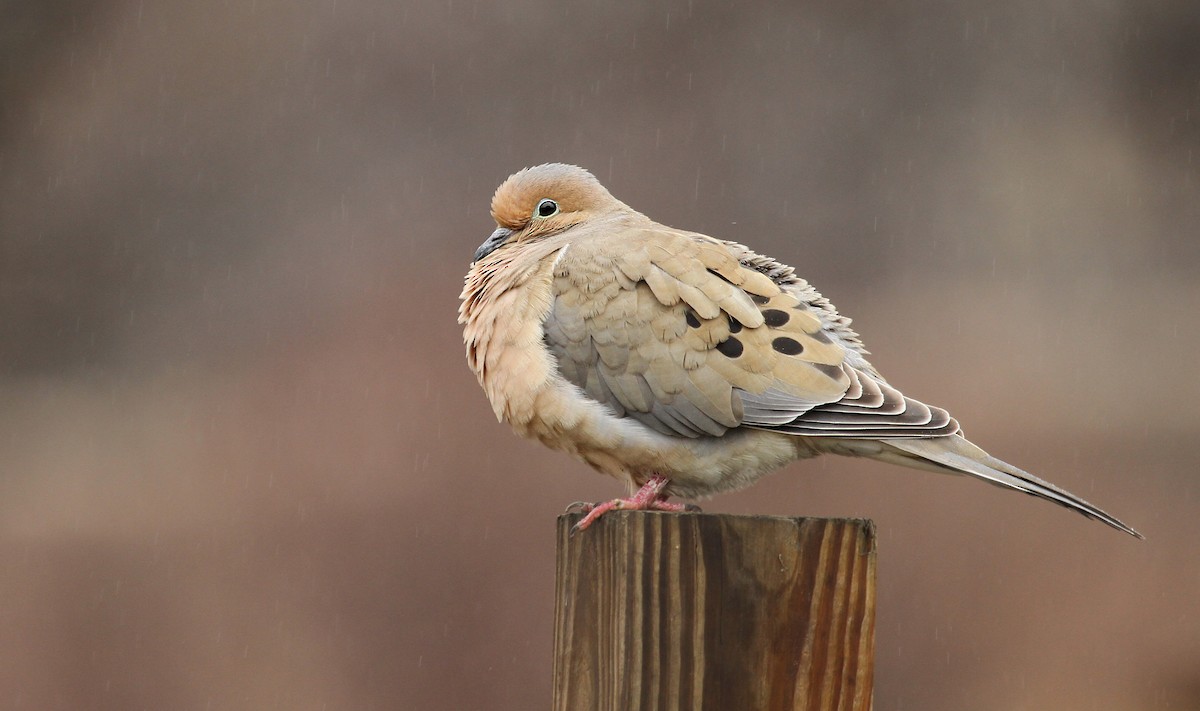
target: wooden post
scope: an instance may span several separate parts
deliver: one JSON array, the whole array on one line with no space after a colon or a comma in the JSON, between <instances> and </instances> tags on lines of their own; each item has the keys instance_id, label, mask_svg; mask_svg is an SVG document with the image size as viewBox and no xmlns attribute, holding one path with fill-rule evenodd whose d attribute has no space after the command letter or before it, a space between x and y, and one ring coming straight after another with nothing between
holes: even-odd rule
<instances>
[{"instance_id":1,"label":"wooden post","mask_svg":"<svg viewBox=\"0 0 1200 711\"><path fill-rule=\"evenodd\" d=\"M580 515L566 514L558 518L554 685L553 711L635 711L696 710L719 711L870 710L872 703L875 583L875 536L873 524L865 520L629 512L614 511L573 537L569 532Z\"/></svg>"}]
</instances>

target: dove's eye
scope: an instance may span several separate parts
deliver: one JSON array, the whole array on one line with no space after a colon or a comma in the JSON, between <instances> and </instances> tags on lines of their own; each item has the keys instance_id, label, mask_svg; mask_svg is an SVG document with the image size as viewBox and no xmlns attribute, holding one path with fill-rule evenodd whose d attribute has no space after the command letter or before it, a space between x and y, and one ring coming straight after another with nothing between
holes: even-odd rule
<instances>
[{"instance_id":1,"label":"dove's eye","mask_svg":"<svg viewBox=\"0 0 1200 711\"><path fill-rule=\"evenodd\" d=\"M548 217L554 215L559 211L559 207L557 203L550 199L542 199L537 206L537 214L541 217Z\"/></svg>"}]
</instances>

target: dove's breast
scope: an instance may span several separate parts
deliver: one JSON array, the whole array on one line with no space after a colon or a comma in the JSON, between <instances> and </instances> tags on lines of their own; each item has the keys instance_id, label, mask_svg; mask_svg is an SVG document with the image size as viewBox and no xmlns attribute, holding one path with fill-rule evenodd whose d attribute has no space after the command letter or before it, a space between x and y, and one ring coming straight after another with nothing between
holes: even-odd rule
<instances>
[{"instance_id":1,"label":"dove's breast","mask_svg":"<svg viewBox=\"0 0 1200 711\"><path fill-rule=\"evenodd\" d=\"M468 364L475 373L489 400L497 417L512 424L519 431L535 418L554 414L540 410L539 398L544 391L552 387L557 376L553 359L543 344L543 323L552 305L551 285L554 256L558 250L538 250L510 248L474 265L468 274L462 295L459 320L463 323Z\"/></svg>"}]
</instances>

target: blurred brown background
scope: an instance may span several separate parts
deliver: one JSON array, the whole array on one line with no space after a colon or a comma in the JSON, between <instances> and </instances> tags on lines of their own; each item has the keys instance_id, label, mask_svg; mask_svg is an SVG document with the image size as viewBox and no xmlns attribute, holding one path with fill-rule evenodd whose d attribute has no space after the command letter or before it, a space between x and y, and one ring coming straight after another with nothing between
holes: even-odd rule
<instances>
[{"instance_id":1,"label":"blurred brown background","mask_svg":"<svg viewBox=\"0 0 1200 711\"><path fill-rule=\"evenodd\" d=\"M880 709L1200 709L1200 366L1200 15L1194 2L737 3L694 0L636 3L335 0L153 3L137 0L47 0L0 3L0 708L21 709L534 709L549 706L555 517L568 501L616 496L617 484L498 425L464 362L454 310L470 254L492 229L487 202L500 180L523 166L556 159L590 167L618 197L664 222L744 242L794 265L856 321L882 370L909 393L952 410L979 444L1112 510L1149 536L1141 543L1053 506L969 481L841 459L795 465L746 492L707 502L707 511L873 517L881 530L877 694Z\"/></svg>"}]
</instances>

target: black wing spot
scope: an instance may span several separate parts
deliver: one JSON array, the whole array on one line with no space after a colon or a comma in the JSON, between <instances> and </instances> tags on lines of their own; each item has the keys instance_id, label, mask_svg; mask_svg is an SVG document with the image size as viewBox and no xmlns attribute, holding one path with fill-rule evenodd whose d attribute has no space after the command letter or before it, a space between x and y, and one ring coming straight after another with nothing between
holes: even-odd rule
<instances>
[{"instance_id":1,"label":"black wing spot","mask_svg":"<svg viewBox=\"0 0 1200 711\"><path fill-rule=\"evenodd\" d=\"M784 311L777 309L769 309L762 312L766 325L773 328L779 328L787 324L790 319L790 315Z\"/></svg>"},{"instance_id":2,"label":"black wing spot","mask_svg":"<svg viewBox=\"0 0 1200 711\"><path fill-rule=\"evenodd\" d=\"M789 337L777 337L772 342L772 347L781 354L793 356L801 354L804 349L801 343Z\"/></svg>"},{"instance_id":3,"label":"black wing spot","mask_svg":"<svg viewBox=\"0 0 1200 711\"><path fill-rule=\"evenodd\" d=\"M735 286L732 281L719 272L713 269L709 268L706 270L711 274L719 278L727 283Z\"/></svg>"},{"instance_id":4,"label":"black wing spot","mask_svg":"<svg viewBox=\"0 0 1200 711\"><path fill-rule=\"evenodd\" d=\"M716 345L716 349L725 356L731 358L738 358L743 352L744 348L742 343L736 338L732 337Z\"/></svg>"},{"instance_id":5,"label":"black wing spot","mask_svg":"<svg viewBox=\"0 0 1200 711\"><path fill-rule=\"evenodd\" d=\"M813 363L812 365L818 370L832 379L839 380L844 376L844 371L840 365L832 365L820 363Z\"/></svg>"},{"instance_id":6,"label":"black wing spot","mask_svg":"<svg viewBox=\"0 0 1200 711\"><path fill-rule=\"evenodd\" d=\"M764 305L770 302L770 297L761 296L756 294L750 294L751 298L754 303L758 305Z\"/></svg>"},{"instance_id":7,"label":"black wing spot","mask_svg":"<svg viewBox=\"0 0 1200 711\"><path fill-rule=\"evenodd\" d=\"M687 325L693 328L699 328L701 324L698 318L694 312L687 309L685 317Z\"/></svg>"},{"instance_id":8,"label":"black wing spot","mask_svg":"<svg viewBox=\"0 0 1200 711\"><path fill-rule=\"evenodd\" d=\"M729 320L729 327L730 333L734 334L738 333L742 330L743 326L736 318L730 316L728 320Z\"/></svg>"}]
</instances>

